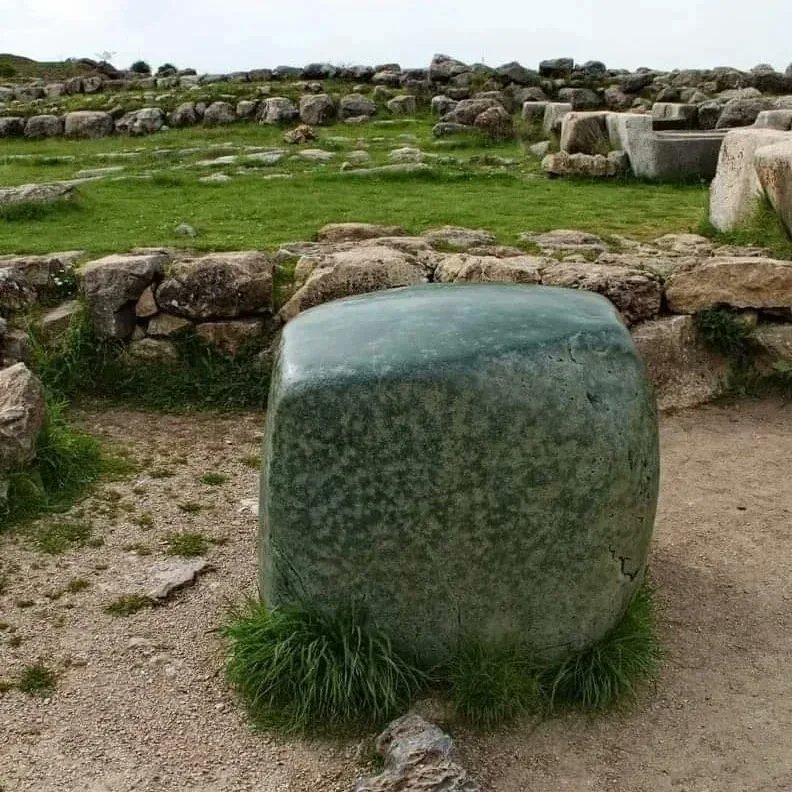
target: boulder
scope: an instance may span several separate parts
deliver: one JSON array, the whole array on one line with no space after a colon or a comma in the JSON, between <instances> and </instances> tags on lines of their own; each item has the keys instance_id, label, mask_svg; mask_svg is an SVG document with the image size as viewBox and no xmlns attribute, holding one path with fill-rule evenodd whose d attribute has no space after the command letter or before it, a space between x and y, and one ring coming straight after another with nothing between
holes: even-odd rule
<instances>
[{"instance_id":1,"label":"boulder","mask_svg":"<svg viewBox=\"0 0 792 792\"><path fill-rule=\"evenodd\" d=\"M475 126L450 122L441 122L433 126L432 131L433 136L439 138L468 133L475 131Z\"/></svg>"},{"instance_id":2,"label":"boulder","mask_svg":"<svg viewBox=\"0 0 792 792\"><path fill-rule=\"evenodd\" d=\"M255 117L258 107L258 101L252 100L240 100L236 105L235 112L238 119L250 119Z\"/></svg>"},{"instance_id":3,"label":"boulder","mask_svg":"<svg viewBox=\"0 0 792 792\"><path fill-rule=\"evenodd\" d=\"M578 230L562 229L557 229L542 233L525 232L519 235L520 239L536 245L545 253L555 254L559 253L568 254L598 255L606 252L607 248L603 240L594 234Z\"/></svg>"},{"instance_id":4,"label":"boulder","mask_svg":"<svg viewBox=\"0 0 792 792\"><path fill-rule=\"evenodd\" d=\"M86 263L78 271L81 291L87 302L94 329L99 337L126 339L132 335L136 325L135 304L145 290L162 271L169 257L163 252L112 255Z\"/></svg>"},{"instance_id":5,"label":"boulder","mask_svg":"<svg viewBox=\"0 0 792 792\"><path fill-rule=\"evenodd\" d=\"M176 128L195 125L199 122L200 118L196 110L196 106L194 102L188 101L179 104L169 116L169 125Z\"/></svg>"},{"instance_id":6,"label":"boulder","mask_svg":"<svg viewBox=\"0 0 792 792\"><path fill-rule=\"evenodd\" d=\"M399 226L389 226L366 223L347 222L326 224L317 233L317 238L320 242L327 243L355 242L363 240L394 236L402 236L406 232Z\"/></svg>"},{"instance_id":7,"label":"boulder","mask_svg":"<svg viewBox=\"0 0 792 792\"><path fill-rule=\"evenodd\" d=\"M443 54L435 54L430 64L428 77L432 82L441 83L446 83L452 78L460 74L466 73L471 71L471 67L460 61Z\"/></svg>"},{"instance_id":8,"label":"boulder","mask_svg":"<svg viewBox=\"0 0 792 792\"><path fill-rule=\"evenodd\" d=\"M496 237L492 232L482 229L472 229L454 226L445 226L438 228L428 229L420 235L432 246L465 250L475 245L481 245L492 244L496 242Z\"/></svg>"},{"instance_id":9,"label":"boulder","mask_svg":"<svg viewBox=\"0 0 792 792\"><path fill-rule=\"evenodd\" d=\"M15 116L9 116L5 117L0 117L0 138L19 137L24 135L26 122L24 118Z\"/></svg>"},{"instance_id":10,"label":"boulder","mask_svg":"<svg viewBox=\"0 0 792 792\"><path fill-rule=\"evenodd\" d=\"M435 269L434 278L435 282L453 283L476 282L537 284L541 282L541 269L548 264L548 260L537 257L524 255L502 258L486 255L452 254L443 257Z\"/></svg>"},{"instance_id":11,"label":"boulder","mask_svg":"<svg viewBox=\"0 0 792 792\"><path fill-rule=\"evenodd\" d=\"M270 97L263 100L260 104L257 117L260 123L265 124L284 124L292 121L299 117L299 110L290 99L283 97Z\"/></svg>"},{"instance_id":12,"label":"boulder","mask_svg":"<svg viewBox=\"0 0 792 792\"><path fill-rule=\"evenodd\" d=\"M283 135L283 141L291 145L298 145L316 140L317 136L315 130L310 126L306 124L301 124L291 130L286 131Z\"/></svg>"},{"instance_id":13,"label":"boulder","mask_svg":"<svg viewBox=\"0 0 792 792\"><path fill-rule=\"evenodd\" d=\"M442 116L454 110L458 103L457 101L445 95L437 95L431 98L431 110L432 114ZM2 134L1 129L0 134Z\"/></svg>"},{"instance_id":14,"label":"boulder","mask_svg":"<svg viewBox=\"0 0 792 792\"><path fill-rule=\"evenodd\" d=\"M3 479L4 475L28 464L34 459L36 452L36 443L45 419L45 403L43 387L34 374L22 363L18 363L0 370L0 495L4 495Z\"/></svg>"},{"instance_id":15,"label":"boulder","mask_svg":"<svg viewBox=\"0 0 792 792\"><path fill-rule=\"evenodd\" d=\"M136 136L148 135L159 131L165 124L165 115L161 109L156 107L148 107L124 114L115 124L116 130L120 133ZM174 114L179 112L177 108ZM186 124L175 124L177 126Z\"/></svg>"},{"instance_id":16,"label":"boulder","mask_svg":"<svg viewBox=\"0 0 792 792\"><path fill-rule=\"evenodd\" d=\"M21 203L41 202L47 203L62 199L72 198L76 185L72 182L56 182L50 183L28 184L5 188L0 188L0 206Z\"/></svg>"},{"instance_id":17,"label":"boulder","mask_svg":"<svg viewBox=\"0 0 792 792\"><path fill-rule=\"evenodd\" d=\"M710 188L710 221L714 227L720 231L732 230L750 217L762 195L762 187L756 172L754 158L757 149L775 143L781 143L789 139L789 133L768 129L747 128L728 132L725 136L720 149L716 174Z\"/></svg>"},{"instance_id":18,"label":"boulder","mask_svg":"<svg viewBox=\"0 0 792 792\"><path fill-rule=\"evenodd\" d=\"M236 356L244 346L262 337L264 330L264 323L262 319L252 318L246 319L220 321L208 323L201 323L195 326L196 333L209 345L226 355L232 357Z\"/></svg>"},{"instance_id":19,"label":"boulder","mask_svg":"<svg viewBox=\"0 0 792 792\"><path fill-rule=\"evenodd\" d=\"M494 106L485 110L476 116L473 126L493 141L501 141L510 139L513 135L513 124L511 116L503 106Z\"/></svg>"},{"instance_id":20,"label":"boulder","mask_svg":"<svg viewBox=\"0 0 792 792\"><path fill-rule=\"evenodd\" d=\"M281 309L279 316L284 321L288 321L307 309L332 300L365 293L426 282L428 278L428 270L415 256L389 247L372 245L327 254L312 258L309 272L303 284Z\"/></svg>"},{"instance_id":21,"label":"boulder","mask_svg":"<svg viewBox=\"0 0 792 792\"><path fill-rule=\"evenodd\" d=\"M774 371L776 364L781 363L788 365L792 363L792 323L762 323L754 330L752 337L758 353L756 362L761 371L769 373Z\"/></svg>"},{"instance_id":22,"label":"boulder","mask_svg":"<svg viewBox=\"0 0 792 792\"><path fill-rule=\"evenodd\" d=\"M271 310L273 263L268 257L257 251L214 253L196 258L174 262L169 268L165 278L155 292L156 301L161 310L197 321L232 318Z\"/></svg>"},{"instance_id":23,"label":"boulder","mask_svg":"<svg viewBox=\"0 0 792 792\"><path fill-rule=\"evenodd\" d=\"M788 308L792 305L792 262L758 257L713 257L685 270L677 271L669 278L666 287L666 300L671 311L675 313L691 314L719 305L727 305L736 308L751 308L755 309Z\"/></svg>"},{"instance_id":24,"label":"boulder","mask_svg":"<svg viewBox=\"0 0 792 792\"><path fill-rule=\"evenodd\" d=\"M394 792L412 790L427 792L479 792L479 785L467 775L466 771L452 759L453 751L453 742L450 736L437 727L415 714L407 714L389 724L376 740L376 750L383 760L382 770L378 775L358 780L348 792Z\"/></svg>"},{"instance_id":25,"label":"boulder","mask_svg":"<svg viewBox=\"0 0 792 792\"><path fill-rule=\"evenodd\" d=\"M571 88L562 88L558 93L558 98L560 102L569 103L574 111L583 110L592 110L601 106L603 102L601 98L592 90L588 88Z\"/></svg>"},{"instance_id":26,"label":"boulder","mask_svg":"<svg viewBox=\"0 0 792 792\"><path fill-rule=\"evenodd\" d=\"M64 133L66 137L83 138L97 138L109 135L113 132L114 126L113 118L109 113L93 111L76 111L67 113L64 118Z\"/></svg>"},{"instance_id":27,"label":"boulder","mask_svg":"<svg viewBox=\"0 0 792 792\"><path fill-rule=\"evenodd\" d=\"M64 335L68 331L73 319L79 315L81 306L78 300L70 300L59 305L49 310L42 316L40 324L40 329L42 337L49 342Z\"/></svg>"},{"instance_id":28,"label":"boulder","mask_svg":"<svg viewBox=\"0 0 792 792\"><path fill-rule=\"evenodd\" d=\"M32 139L41 139L59 136L63 134L63 120L55 115L46 114L32 116L27 120L24 133L25 137Z\"/></svg>"},{"instance_id":29,"label":"boulder","mask_svg":"<svg viewBox=\"0 0 792 792\"><path fill-rule=\"evenodd\" d=\"M497 108L504 109L501 103L493 98L480 98L476 99L465 99L459 102L454 109L442 116L442 122L461 124L468 126L473 125L477 117L483 112L492 108Z\"/></svg>"},{"instance_id":30,"label":"boulder","mask_svg":"<svg viewBox=\"0 0 792 792\"><path fill-rule=\"evenodd\" d=\"M760 184L766 196L781 220L789 236L792 237L792 134L785 142L762 147L756 150L754 157L755 169Z\"/></svg>"},{"instance_id":31,"label":"boulder","mask_svg":"<svg viewBox=\"0 0 792 792\"><path fill-rule=\"evenodd\" d=\"M188 320L182 317L171 315L173 314L158 313L150 319L146 329L147 335L153 337L172 337L182 334L192 327L192 323Z\"/></svg>"},{"instance_id":32,"label":"boulder","mask_svg":"<svg viewBox=\"0 0 792 792\"><path fill-rule=\"evenodd\" d=\"M353 93L342 97L339 103L339 112L342 119L374 116L377 110L376 104L370 98L358 93Z\"/></svg>"},{"instance_id":33,"label":"boulder","mask_svg":"<svg viewBox=\"0 0 792 792\"><path fill-rule=\"evenodd\" d=\"M548 154L542 159L541 168L551 176L572 176L588 178L611 177L616 177L625 175L629 169L629 161L624 151L610 151L607 156L600 154L585 154L581 153L569 154L563 151L555 153Z\"/></svg>"},{"instance_id":34,"label":"boulder","mask_svg":"<svg viewBox=\"0 0 792 792\"><path fill-rule=\"evenodd\" d=\"M223 125L233 123L236 119L236 114L235 109L229 102L221 101L214 101L206 109L203 116L203 121L204 125Z\"/></svg>"},{"instance_id":35,"label":"boulder","mask_svg":"<svg viewBox=\"0 0 792 792\"><path fill-rule=\"evenodd\" d=\"M695 129L698 119L698 105L673 102L655 102L652 107L652 114L653 128L658 130L671 129Z\"/></svg>"},{"instance_id":36,"label":"boulder","mask_svg":"<svg viewBox=\"0 0 792 792\"><path fill-rule=\"evenodd\" d=\"M513 61L502 65L495 69L495 74L503 84L511 83L528 86L534 85L538 85L540 81L538 73L526 68L517 62Z\"/></svg>"},{"instance_id":37,"label":"boulder","mask_svg":"<svg viewBox=\"0 0 792 792\"><path fill-rule=\"evenodd\" d=\"M127 347L126 354L131 358L142 363L166 364L178 362L179 358L178 350L172 342L167 340L146 337L131 341Z\"/></svg>"},{"instance_id":38,"label":"boulder","mask_svg":"<svg viewBox=\"0 0 792 792\"><path fill-rule=\"evenodd\" d=\"M608 298L619 311L627 325L631 325L658 317L661 305L662 291L659 279L651 274L637 269L586 262L561 261L543 269L542 284L596 292Z\"/></svg>"},{"instance_id":39,"label":"boulder","mask_svg":"<svg viewBox=\"0 0 792 792\"><path fill-rule=\"evenodd\" d=\"M615 309L598 295L536 286L428 284L345 299L306 311L284 327L269 402L261 480L260 591L268 606L288 605L298 598L332 613L364 598L376 626L427 663L444 663L457 651L460 640L481 640L495 645L516 635L527 650L554 657L593 645L617 624L644 579L658 490L658 454L655 403L642 361Z\"/></svg>"},{"instance_id":40,"label":"boulder","mask_svg":"<svg viewBox=\"0 0 792 792\"><path fill-rule=\"evenodd\" d=\"M759 97L750 99L740 98L730 99L725 105L717 121L716 129L748 126L753 124L761 111L775 108L775 100L770 97Z\"/></svg>"},{"instance_id":41,"label":"boulder","mask_svg":"<svg viewBox=\"0 0 792 792\"><path fill-rule=\"evenodd\" d=\"M386 103L387 108L393 115L402 116L411 116L415 115L417 109L416 100L413 95L408 94L395 97Z\"/></svg>"},{"instance_id":42,"label":"boulder","mask_svg":"<svg viewBox=\"0 0 792 792\"><path fill-rule=\"evenodd\" d=\"M332 98L327 94L320 93L313 95L305 95L300 98L299 109L299 114L301 121L305 124L317 126L322 125L328 125L333 123L336 117L336 107Z\"/></svg>"},{"instance_id":43,"label":"boulder","mask_svg":"<svg viewBox=\"0 0 792 792\"><path fill-rule=\"evenodd\" d=\"M632 337L647 367L650 379L654 385L659 408L665 410L693 407L715 399L723 393L729 379L730 363L725 357L712 351L697 334L693 316L673 316L643 323L632 329Z\"/></svg>"},{"instance_id":44,"label":"boulder","mask_svg":"<svg viewBox=\"0 0 792 792\"><path fill-rule=\"evenodd\" d=\"M545 111L547 105L547 101L526 101L522 104L521 115L522 120L529 122L540 122L543 120Z\"/></svg>"},{"instance_id":45,"label":"boulder","mask_svg":"<svg viewBox=\"0 0 792 792\"><path fill-rule=\"evenodd\" d=\"M539 64L539 74L543 77L548 77L552 78L568 76L574 67L574 59L564 57L542 60Z\"/></svg>"},{"instance_id":46,"label":"boulder","mask_svg":"<svg viewBox=\"0 0 792 792\"><path fill-rule=\"evenodd\" d=\"M573 112L566 113L562 120L560 147L561 151L571 154L581 153L586 154L606 154L610 149L607 119L609 112Z\"/></svg>"}]
</instances>

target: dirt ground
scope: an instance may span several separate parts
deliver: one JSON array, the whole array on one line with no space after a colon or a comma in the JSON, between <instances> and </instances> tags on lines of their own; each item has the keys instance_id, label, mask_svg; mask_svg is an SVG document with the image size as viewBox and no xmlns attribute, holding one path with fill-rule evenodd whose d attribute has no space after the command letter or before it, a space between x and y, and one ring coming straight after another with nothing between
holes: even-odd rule
<instances>
[{"instance_id":1,"label":"dirt ground","mask_svg":"<svg viewBox=\"0 0 792 792\"><path fill-rule=\"evenodd\" d=\"M221 643L215 631L231 604L256 588L256 520L243 500L256 497L257 475L247 459L258 454L263 416L175 417L116 410L85 410L79 416L85 425L131 451L140 468L126 480L105 483L70 516L49 519L87 520L104 543L54 556L41 554L24 534L0 535L0 575L6 581L0 604L0 681L15 679L23 667L40 659L59 671L58 687L50 699L32 698L14 689L0 695L0 792L162 792L296 792L345 790L362 773L357 742L327 744L285 740L252 732L223 680ZM792 407L770 402L745 402L665 416L662 422L662 485L652 562L666 656L659 682L631 710L594 719L577 715L524 723L486 736L452 728L461 760L486 791L503 792L719 792L792 790L792 424ZM120 619L103 610L115 597L137 590L153 564L164 559L167 534L180 530L197 531L216 541L207 556L215 568L163 606ZM214 471L229 476L219 487L202 483L201 476ZM90 582L83 591L60 593L76 577Z\"/></svg>"}]
</instances>

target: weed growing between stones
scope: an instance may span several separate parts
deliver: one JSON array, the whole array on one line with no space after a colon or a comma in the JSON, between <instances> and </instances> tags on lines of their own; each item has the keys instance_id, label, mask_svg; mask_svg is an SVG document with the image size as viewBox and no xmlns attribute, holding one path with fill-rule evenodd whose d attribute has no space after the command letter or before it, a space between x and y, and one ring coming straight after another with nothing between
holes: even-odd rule
<instances>
[{"instance_id":1,"label":"weed growing between stones","mask_svg":"<svg viewBox=\"0 0 792 792\"><path fill-rule=\"evenodd\" d=\"M53 513L63 511L82 495L90 485L97 481L103 471L117 467L119 462L108 459L103 462L98 441L93 437L70 426L64 418L66 403L49 398L47 402L47 418L38 438L36 456L32 465L11 474L8 478L9 486L6 501L0 508L0 528L29 519L40 513Z\"/></svg>"},{"instance_id":2,"label":"weed growing between stones","mask_svg":"<svg viewBox=\"0 0 792 792\"><path fill-rule=\"evenodd\" d=\"M121 595L104 607L104 611L110 615L118 617L126 617L152 605L151 601L148 597L138 594Z\"/></svg>"},{"instance_id":3,"label":"weed growing between stones","mask_svg":"<svg viewBox=\"0 0 792 792\"><path fill-rule=\"evenodd\" d=\"M34 369L49 391L67 398L78 393L113 399L136 406L161 410L186 411L193 409L225 409L264 408L270 383L268 366L261 364L257 358L261 345L252 344L242 348L236 357L228 357L205 343L196 334L188 334L174 341L179 354L179 362L167 363L137 362L125 353L121 342L97 338L85 310L83 310L72 323L62 343L52 349L38 342L34 347Z\"/></svg>"},{"instance_id":4,"label":"weed growing between stones","mask_svg":"<svg viewBox=\"0 0 792 792\"><path fill-rule=\"evenodd\" d=\"M734 230L727 232L718 232L707 220L701 223L699 230L701 234L717 239L719 243L741 246L758 246L767 250L776 257L782 259L792 259L792 239L788 236L779 216L767 199L763 199L757 202L756 208L747 220Z\"/></svg>"},{"instance_id":5,"label":"weed growing between stones","mask_svg":"<svg viewBox=\"0 0 792 792\"><path fill-rule=\"evenodd\" d=\"M205 555L208 550L209 543L206 537L199 533L191 532L171 533L166 539L167 551L168 555L183 557L196 557Z\"/></svg>"},{"instance_id":6,"label":"weed growing between stones","mask_svg":"<svg viewBox=\"0 0 792 792\"><path fill-rule=\"evenodd\" d=\"M253 600L235 612L222 634L229 640L227 672L230 680L240 693L254 722L261 727L297 732L362 724L378 724L409 706L419 693L431 690L447 696L456 714L463 720L483 728L492 728L527 713L549 714L565 707L597 712L635 697L639 687L657 673L661 654L654 627L652 589L646 584L635 596L621 622L598 643L551 662L542 661L514 640L491 644L478 640L463 641L447 666L426 667L407 654L398 652L387 636L375 628L362 610L352 609L333 616L306 605L270 609Z\"/></svg>"},{"instance_id":7,"label":"weed growing between stones","mask_svg":"<svg viewBox=\"0 0 792 792\"><path fill-rule=\"evenodd\" d=\"M770 370L761 371L756 364L757 345L754 336L754 328L741 317L739 312L724 306L718 306L700 312L694 316L697 332L708 346L728 359L730 363L729 381L726 393L727 397L744 396L760 397L769 394L777 394L786 400L792 399L792 366L783 360L775 361Z\"/></svg>"},{"instance_id":8,"label":"weed growing between stones","mask_svg":"<svg viewBox=\"0 0 792 792\"><path fill-rule=\"evenodd\" d=\"M364 610L353 607L333 615L305 605L270 609L260 603L251 601L232 614L232 621L222 630L229 643L228 676L243 698L253 721L260 727L298 732L360 724L380 724L401 711L429 681L428 675L409 656L399 653L388 637L371 624Z\"/></svg>"}]
</instances>

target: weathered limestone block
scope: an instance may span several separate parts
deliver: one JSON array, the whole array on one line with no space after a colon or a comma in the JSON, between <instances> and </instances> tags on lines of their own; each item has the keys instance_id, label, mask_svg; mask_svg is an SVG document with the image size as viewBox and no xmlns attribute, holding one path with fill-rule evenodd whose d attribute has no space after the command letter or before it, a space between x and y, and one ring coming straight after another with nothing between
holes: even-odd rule
<instances>
[{"instance_id":1,"label":"weathered limestone block","mask_svg":"<svg viewBox=\"0 0 792 792\"><path fill-rule=\"evenodd\" d=\"M283 97L270 97L263 100L259 106L258 117L259 122L265 124L284 124L294 120L299 117L299 110L290 99Z\"/></svg>"},{"instance_id":2,"label":"weathered limestone block","mask_svg":"<svg viewBox=\"0 0 792 792\"><path fill-rule=\"evenodd\" d=\"M353 94L349 94L341 98L339 105L340 118L344 119L366 117L371 117L376 113L377 107L374 101L367 97L358 93Z\"/></svg>"},{"instance_id":3,"label":"weathered limestone block","mask_svg":"<svg viewBox=\"0 0 792 792\"><path fill-rule=\"evenodd\" d=\"M792 237L792 133L786 142L775 144L757 149L754 160L757 177L766 196L781 220L788 234Z\"/></svg>"},{"instance_id":4,"label":"weathered limestone block","mask_svg":"<svg viewBox=\"0 0 792 792\"><path fill-rule=\"evenodd\" d=\"M269 311L272 307L272 286L273 264L271 259L259 251L240 251L238 252L215 253L188 260L174 262L155 293L156 302L163 311L199 321L223 318L234 318L242 315Z\"/></svg>"},{"instance_id":5,"label":"weathered limestone block","mask_svg":"<svg viewBox=\"0 0 792 792\"><path fill-rule=\"evenodd\" d=\"M400 226L388 226L376 224L351 222L326 224L317 233L317 239L321 242L329 243L352 242L381 237L400 236L406 233Z\"/></svg>"},{"instance_id":6,"label":"weathered limestone block","mask_svg":"<svg viewBox=\"0 0 792 792\"><path fill-rule=\"evenodd\" d=\"M24 135L28 138L35 139L40 139L58 136L63 133L63 121L60 117L49 114L31 116L26 122Z\"/></svg>"},{"instance_id":7,"label":"weathered limestone block","mask_svg":"<svg viewBox=\"0 0 792 792\"><path fill-rule=\"evenodd\" d=\"M289 321L302 311L332 300L364 293L427 282L429 269L415 255L389 247L374 244L370 246L361 246L316 257L306 257L299 262L295 274L295 280L302 285L280 310L279 317L284 321Z\"/></svg>"},{"instance_id":8,"label":"weathered limestone block","mask_svg":"<svg viewBox=\"0 0 792 792\"><path fill-rule=\"evenodd\" d=\"M228 356L236 356L244 345L261 337L264 331L264 323L262 319L253 318L249 319L231 320L197 324L195 328L196 332L207 343Z\"/></svg>"},{"instance_id":9,"label":"weathered limestone block","mask_svg":"<svg viewBox=\"0 0 792 792\"><path fill-rule=\"evenodd\" d=\"M116 129L119 133L128 134L132 136L139 136L152 134L160 130L165 123L165 114L160 108L154 107L149 107L129 112L123 115L115 124ZM185 124L174 124L178 126ZM179 113L178 109L174 112Z\"/></svg>"},{"instance_id":10,"label":"weathered limestone block","mask_svg":"<svg viewBox=\"0 0 792 792\"><path fill-rule=\"evenodd\" d=\"M152 253L111 255L85 264L78 271L81 291L87 300L94 328L99 336L123 339L130 338L136 326L135 304L143 292L162 271L169 256L160 252Z\"/></svg>"},{"instance_id":11,"label":"weathered limestone block","mask_svg":"<svg viewBox=\"0 0 792 792\"><path fill-rule=\"evenodd\" d=\"M399 116L411 116L415 115L417 108L416 100L413 95L408 94L395 97L386 103L388 110L393 114Z\"/></svg>"},{"instance_id":12,"label":"weathered limestone block","mask_svg":"<svg viewBox=\"0 0 792 792\"><path fill-rule=\"evenodd\" d=\"M753 337L759 353L756 362L762 371L772 371L776 363L792 364L792 323L768 323L759 325L753 332Z\"/></svg>"},{"instance_id":13,"label":"weathered limestone block","mask_svg":"<svg viewBox=\"0 0 792 792\"><path fill-rule=\"evenodd\" d=\"M609 151L606 156L602 154L586 154L582 153L570 154L563 151L548 154L542 158L541 167L550 177L567 176L594 178L613 178L625 175L629 169L629 161L626 154L622 151Z\"/></svg>"},{"instance_id":14,"label":"weathered limestone block","mask_svg":"<svg viewBox=\"0 0 792 792\"><path fill-rule=\"evenodd\" d=\"M69 199L74 192L75 186L74 182L54 182L51 183L28 184L5 188L0 188L0 206L17 203L40 202L48 203L61 199Z\"/></svg>"},{"instance_id":15,"label":"weathered limestone block","mask_svg":"<svg viewBox=\"0 0 792 792\"><path fill-rule=\"evenodd\" d=\"M543 120L543 130L546 135L557 134L561 133L563 117L573 110L571 103L550 102L546 104Z\"/></svg>"},{"instance_id":16,"label":"weathered limestone block","mask_svg":"<svg viewBox=\"0 0 792 792\"><path fill-rule=\"evenodd\" d=\"M327 94L318 94L314 95L305 95L301 97L299 104L299 114L301 121L305 124L314 126L331 124L335 120L336 114L336 107L332 98Z\"/></svg>"},{"instance_id":17,"label":"weathered limestone block","mask_svg":"<svg viewBox=\"0 0 792 792\"><path fill-rule=\"evenodd\" d=\"M774 130L789 131L792 127L792 109L776 109L772 110L766 110L759 113L754 124L754 128L776 129Z\"/></svg>"},{"instance_id":18,"label":"weathered limestone block","mask_svg":"<svg viewBox=\"0 0 792 792\"><path fill-rule=\"evenodd\" d=\"M109 113L93 111L74 111L66 114L64 118L64 133L66 137L83 138L97 138L109 135L113 132L114 126L113 118Z\"/></svg>"},{"instance_id":19,"label":"weathered limestone block","mask_svg":"<svg viewBox=\"0 0 792 792\"><path fill-rule=\"evenodd\" d=\"M650 378L654 385L660 410L687 408L710 401L722 394L727 383L730 365L727 359L708 348L698 336L692 316L673 316L643 323L632 330L633 339L646 364Z\"/></svg>"},{"instance_id":20,"label":"weathered limestone block","mask_svg":"<svg viewBox=\"0 0 792 792\"><path fill-rule=\"evenodd\" d=\"M493 233L484 229L472 229L454 226L444 226L439 228L428 229L421 234L429 244L463 250L475 245L492 244L496 242L496 238Z\"/></svg>"},{"instance_id":21,"label":"weathered limestone block","mask_svg":"<svg viewBox=\"0 0 792 792\"><path fill-rule=\"evenodd\" d=\"M696 127L698 116L698 107L694 104L667 102L656 102L652 107L652 116L653 128L658 130L667 129L692 129Z\"/></svg>"},{"instance_id":22,"label":"weathered limestone block","mask_svg":"<svg viewBox=\"0 0 792 792\"><path fill-rule=\"evenodd\" d=\"M47 311L42 317L40 327L42 336L46 340L50 341L66 333L74 317L77 316L80 310L80 303L76 300L70 300Z\"/></svg>"},{"instance_id":23,"label":"weathered limestone block","mask_svg":"<svg viewBox=\"0 0 792 792\"><path fill-rule=\"evenodd\" d=\"M261 490L261 592L272 605L302 598L328 610L364 602L378 626L431 661L446 659L461 637L491 640L519 635L529 648L554 655L595 642L617 623L644 577L657 496L658 457L655 403L644 367L626 329L611 305L597 295L535 286L433 284L340 301L307 312L284 328L270 395Z\"/></svg>"},{"instance_id":24,"label":"weathered limestone block","mask_svg":"<svg viewBox=\"0 0 792 792\"><path fill-rule=\"evenodd\" d=\"M607 124L608 112L569 112L562 119L560 147L561 151L570 154L580 153L587 154L606 154L610 148Z\"/></svg>"},{"instance_id":25,"label":"weathered limestone block","mask_svg":"<svg viewBox=\"0 0 792 792\"><path fill-rule=\"evenodd\" d=\"M721 146L715 178L710 187L710 221L715 228L721 231L728 231L733 229L749 218L762 194L762 189L755 167L755 153L757 149L775 143L780 143L790 139L790 133L771 129L751 128L733 130L727 133Z\"/></svg>"},{"instance_id":26,"label":"weathered limestone block","mask_svg":"<svg viewBox=\"0 0 792 792\"><path fill-rule=\"evenodd\" d=\"M548 265L548 260L539 257L523 255L504 258L486 255L451 254L443 257L435 270L434 281L447 283L478 282L537 284L541 282L542 267Z\"/></svg>"},{"instance_id":27,"label":"weathered limestone block","mask_svg":"<svg viewBox=\"0 0 792 792\"><path fill-rule=\"evenodd\" d=\"M2 479L4 474L30 462L35 456L37 438L45 417L45 405L43 389L40 382L23 363L17 363L0 371L0 497L3 493Z\"/></svg>"},{"instance_id":28,"label":"weathered limestone block","mask_svg":"<svg viewBox=\"0 0 792 792\"><path fill-rule=\"evenodd\" d=\"M547 285L579 289L596 292L608 298L620 312L626 323L630 325L658 317L661 304L662 291L659 279L647 272L619 266L605 265L587 262L581 263L564 261L549 266L543 271L542 282Z\"/></svg>"},{"instance_id":29,"label":"weathered limestone block","mask_svg":"<svg viewBox=\"0 0 792 792\"><path fill-rule=\"evenodd\" d=\"M236 114L235 109L229 102L221 101L214 101L206 109L203 116L203 121L204 125L223 125L233 123L236 119Z\"/></svg>"},{"instance_id":30,"label":"weathered limestone block","mask_svg":"<svg viewBox=\"0 0 792 792\"><path fill-rule=\"evenodd\" d=\"M792 304L792 262L758 257L714 257L696 266L673 273L666 285L666 300L671 311L675 313L690 314L722 304L738 308L789 308Z\"/></svg>"}]
</instances>

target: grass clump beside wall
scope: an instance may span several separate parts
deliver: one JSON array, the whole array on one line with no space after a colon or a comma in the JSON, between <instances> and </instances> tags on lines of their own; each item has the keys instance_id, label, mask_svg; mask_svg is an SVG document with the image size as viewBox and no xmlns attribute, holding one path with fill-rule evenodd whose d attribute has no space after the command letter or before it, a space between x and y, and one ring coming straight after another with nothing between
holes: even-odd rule
<instances>
[{"instance_id":1,"label":"grass clump beside wall","mask_svg":"<svg viewBox=\"0 0 792 792\"><path fill-rule=\"evenodd\" d=\"M0 501L0 528L31 518L43 513L54 513L64 511L94 483L107 468L107 464L103 462L99 442L91 436L70 426L65 418L66 403L48 397L45 423L38 437L35 459L30 466L11 473L8 477L8 491L5 501Z\"/></svg>"},{"instance_id":2,"label":"grass clump beside wall","mask_svg":"<svg viewBox=\"0 0 792 792\"><path fill-rule=\"evenodd\" d=\"M196 409L236 409L265 407L269 384L269 366L258 361L261 345L248 345L234 357L226 356L205 343L193 332L174 339L179 359L168 364L137 361L126 353L122 342L97 338L87 313L84 308L74 320L61 343L53 347L36 342L34 349L34 369L49 390L69 398L79 394L114 399L147 408L177 411Z\"/></svg>"},{"instance_id":3,"label":"grass clump beside wall","mask_svg":"<svg viewBox=\"0 0 792 792\"><path fill-rule=\"evenodd\" d=\"M645 585L635 596L621 622L593 647L571 652L560 660L543 661L513 640L490 644L479 640L463 641L448 666L428 667L400 650L373 625L363 610L353 609L334 615L304 604L271 609L261 603L249 602L222 631L229 642L227 671L230 680L240 693L256 725L296 732L359 724L379 724L414 700L420 693L432 691L447 697L459 718L488 729L527 713L549 713L567 707L599 711L635 697L640 685L653 677L659 667L660 651L655 632L651 589Z\"/></svg>"}]
</instances>

